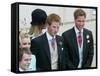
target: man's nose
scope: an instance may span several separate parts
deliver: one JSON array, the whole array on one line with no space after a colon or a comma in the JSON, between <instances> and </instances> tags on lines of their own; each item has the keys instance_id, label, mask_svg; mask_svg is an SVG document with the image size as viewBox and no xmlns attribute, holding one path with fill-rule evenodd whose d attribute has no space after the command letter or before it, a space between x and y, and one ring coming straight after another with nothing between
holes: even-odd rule
<instances>
[{"instance_id":1,"label":"man's nose","mask_svg":"<svg viewBox=\"0 0 100 76\"><path fill-rule=\"evenodd\" d=\"M58 32L58 28L56 28L55 31Z\"/></svg>"},{"instance_id":2,"label":"man's nose","mask_svg":"<svg viewBox=\"0 0 100 76\"><path fill-rule=\"evenodd\" d=\"M85 22L80 22L80 25L83 25L84 23Z\"/></svg>"}]
</instances>

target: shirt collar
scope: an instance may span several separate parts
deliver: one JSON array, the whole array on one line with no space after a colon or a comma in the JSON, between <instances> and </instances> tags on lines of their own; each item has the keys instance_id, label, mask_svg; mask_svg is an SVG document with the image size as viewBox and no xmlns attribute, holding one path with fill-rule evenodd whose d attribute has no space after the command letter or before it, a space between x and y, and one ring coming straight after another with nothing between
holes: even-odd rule
<instances>
[{"instance_id":1,"label":"shirt collar","mask_svg":"<svg viewBox=\"0 0 100 76\"><path fill-rule=\"evenodd\" d=\"M80 32L75 25L74 29L76 34L78 34ZM81 33L83 33L83 29L82 28Z\"/></svg>"},{"instance_id":2,"label":"shirt collar","mask_svg":"<svg viewBox=\"0 0 100 76\"><path fill-rule=\"evenodd\" d=\"M25 71L21 68L19 68L19 71Z\"/></svg>"},{"instance_id":3,"label":"shirt collar","mask_svg":"<svg viewBox=\"0 0 100 76\"><path fill-rule=\"evenodd\" d=\"M47 38L48 40L52 40L53 37L47 32L46 31ZM55 36L54 37L55 39Z\"/></svg>"}]
</instances>

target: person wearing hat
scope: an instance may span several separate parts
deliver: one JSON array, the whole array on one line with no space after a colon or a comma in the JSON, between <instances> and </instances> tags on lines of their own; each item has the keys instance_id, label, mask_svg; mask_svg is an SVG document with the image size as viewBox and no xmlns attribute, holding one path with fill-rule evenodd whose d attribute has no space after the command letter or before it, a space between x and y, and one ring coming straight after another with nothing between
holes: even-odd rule
<instances>
[{"instance_id":1,"label":"person wearing hat","mask_svg":"<svg viewBox=\"0 0 100 76\"><path fill-rule=\"evenodd\" d=\"M33 9L31 16L32 20L31 23L31 27L29 33L32 39L41 35L42 34L42 30L46 28L46 24L45 24L47 16L46 12L44 10L40 9L35 9L34 11Z\"/></svg>"}]
</instances>

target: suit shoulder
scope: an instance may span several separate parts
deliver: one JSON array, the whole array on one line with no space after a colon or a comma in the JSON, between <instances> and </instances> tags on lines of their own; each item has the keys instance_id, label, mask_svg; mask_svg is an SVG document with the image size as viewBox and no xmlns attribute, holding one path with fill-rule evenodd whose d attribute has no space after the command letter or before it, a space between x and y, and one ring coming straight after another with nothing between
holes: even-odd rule
<instances>
[{"instance_id":1,"label":"suit shoulder","mask_svg":"<svg viewBox=\"0 0 100 76\"><path fill-rule=\"evenodd\" d=\"M31 40L32 41L40 41L44 35L45 34L42 35L37 37Z\"/></svg>"},{"instance_id":2,"label":"suit shoulder","mask_svg":"<svg viewBox=\"0 0 100 76\"><path fill-rule=\"evenodd\" d=\"M61 34L64 35L71 35L69 34L73 32L73 28L72 28L68 30Z\"/></svg>"},{"instance_id":3,"label":"suit shoulder","mask_svg":"<svg viewBox=\"0 0 100 76\"><path fill-rule=\"evenodd\" d=\"M84 31L87 33L92 34L92 31L88 30L89 29L84 28Z\"/></svg>"}]
</instances>

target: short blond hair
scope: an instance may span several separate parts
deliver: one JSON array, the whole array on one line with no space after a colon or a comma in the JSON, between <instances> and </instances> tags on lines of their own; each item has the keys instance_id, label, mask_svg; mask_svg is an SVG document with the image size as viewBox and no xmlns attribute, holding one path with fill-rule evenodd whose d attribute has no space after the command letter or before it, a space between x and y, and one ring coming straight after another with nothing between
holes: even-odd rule
<instances>
[{"instance_id":1,"label":"short blond hair","mask_svg":"<svg viewBox=\"0 0 100 76\"><path fill-rule=\"evenodd\" d=\"M27 32L23 31L22 30L19 34L19 43L21 43L22 39L26 38L30 38L29 34Z\"/></svg>"}]
</instances>

